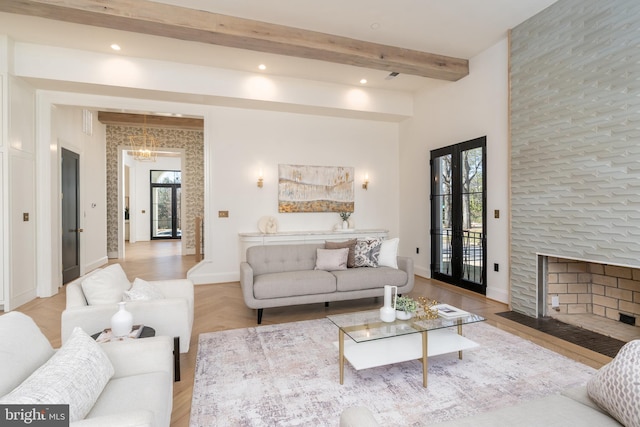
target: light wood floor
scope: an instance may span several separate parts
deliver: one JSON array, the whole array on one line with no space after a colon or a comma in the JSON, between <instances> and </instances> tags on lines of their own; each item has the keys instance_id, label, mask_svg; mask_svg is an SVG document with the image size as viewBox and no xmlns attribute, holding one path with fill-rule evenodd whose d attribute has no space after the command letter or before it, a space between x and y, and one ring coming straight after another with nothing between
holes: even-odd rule
<instances>
[{"instance_id":1,"label":"light wood floor","mask_svg":"<svg viewBox=\"0 0 640 427\"><path fill-rule=\"evenodd\" d=\"M195 315L190 352L181 356L181 381L174 384L174 398L172 420L172 427L188 427L198 339L200 333L256 326L255 311L247 308L244 304L238 282L219 284L199 285L195 287ZM423 296L453 305L486 317L488 323L520 336L593 367L598 368L608 362L610 358L547 335L495 315L499 312L509 310L506 305L437 281L416 277L416 286L410 295L414 297ZM193 256L181 256L179 242L169 241L137 242L126 247L126 259L113 261L121 264L132 281L136 276L147 280L177 278L185 278L187 270L196 264ZM320 304L269 309L264 310L263 325L322 318L331 314L377 308L381 305L381 301L370 299L333 303L327 308ZM65 306L64 286L58 295L48 298L38 298L16 309L34 318L54 347L60 347L60 318Z\"/></svg>"}]
</instances>

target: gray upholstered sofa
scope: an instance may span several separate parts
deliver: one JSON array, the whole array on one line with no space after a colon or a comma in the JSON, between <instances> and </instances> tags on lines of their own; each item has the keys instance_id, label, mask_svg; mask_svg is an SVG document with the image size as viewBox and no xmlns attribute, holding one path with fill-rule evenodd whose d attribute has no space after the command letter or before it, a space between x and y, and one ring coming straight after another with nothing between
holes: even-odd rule
<instances>
[{"instance_id":1,"label":"gray upholstered sofa","mask_svg":"<svg viewBox=\"0 0 640 427\"><path fill-rule=\"evenodd\" d=\"M586 386L568 389L561 393L548 396L464 418L438 423L428 423L428 413L425 414L425 425L436 427L483 427L506 426L533 427L541 426L550 427L564 427L568 426L595 427L619 426L634 427L640 426L640 340L633 340L625 345L611 362L599 369L588 382ZM364 407L352 407L344 410L340 420L340 427L375 427L380 426L371 411Z\"/></svg>"},{"instance_id":2,"label":"gray upholstered sofa","mask_svg":"<svg viewBox=\"0 0 640 427\"><path fill-rule=\"evenodd\" d=\"M414 283L413 260L407 257L396 256L397 268L386 266L349 268L338 270L330 270L316 269L318 249L325 249L325 244L287 244L283 245L268 245L248 247L246 254L246 261L240 264L240 282L245 303L249 308L257 309L257 323L261 323L264 308L269 308L294 305L338 301L383 296L385 284L398 286L398 294L408 293L413 289Z\"/></svg>"}]
</instances>

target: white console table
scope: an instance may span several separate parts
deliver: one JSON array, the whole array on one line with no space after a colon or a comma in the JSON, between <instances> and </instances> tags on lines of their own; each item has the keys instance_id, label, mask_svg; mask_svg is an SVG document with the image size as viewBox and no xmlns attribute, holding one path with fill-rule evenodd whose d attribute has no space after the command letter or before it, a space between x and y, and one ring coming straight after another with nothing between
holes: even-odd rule
<instances>
[{"instance_id":1,"label":"white console table","mask_svg":"<svg viewBox=\"0 0 640 427\"><path fill-rule=\"evenodd\" d=\"M266 234L257 232L239 233L240 245L240 257L241 261L246 261L246 251L248 247L260 245L289 244L312 243L323 243L326 241L342 241L356 238L373 237L386 238L388 234L388 230L380 229L346 229L344 230L304 231L279 232L270 234Z\"/></svg>"}]
</instances>

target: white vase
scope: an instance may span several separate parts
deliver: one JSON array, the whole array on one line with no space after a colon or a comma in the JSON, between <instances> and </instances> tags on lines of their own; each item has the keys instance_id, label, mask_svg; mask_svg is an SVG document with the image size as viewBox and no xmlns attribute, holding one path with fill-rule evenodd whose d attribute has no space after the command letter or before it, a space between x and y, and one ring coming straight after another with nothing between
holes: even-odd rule
<instances>
[{"instance_id":1,"label":"white vase","mask_svg":"<svg viewBox=\"0 0 640 427\"><path fill-rule=\"evenodd\" d=\"M348 229L349 228L349 224L347 220L343 220L342 224L342 228L344 229Z\"/></svg>"},{"instance_id":2,"label":"white vase","mask_svg":"<svg viewBox=\"0 0 640 427\"><path fill-rule=\"evenodd\" d=\"M413 313L400 310L396 310L396 318L400 320L408 320L412 318L413 317Z\"/></svg>"},{"instance_id":3,"label":"white vase","mask_svg":"<svg viewBox=\"0 0 640 427\"><path fill-rule=\"evenodd\" d=\"M127 311L125 306L126 302L118 302L119 309L111 318L111 327L112 333L114 337L122 337L126 336L131 332L133 324L133 317L131 313Z\"/></svg>"}]
</instances>

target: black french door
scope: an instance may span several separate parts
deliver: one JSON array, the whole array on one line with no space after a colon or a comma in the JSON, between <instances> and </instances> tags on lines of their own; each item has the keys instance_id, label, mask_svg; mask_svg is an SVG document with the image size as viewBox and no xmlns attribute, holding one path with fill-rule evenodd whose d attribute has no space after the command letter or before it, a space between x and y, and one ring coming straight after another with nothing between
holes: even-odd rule
<instances>
[{"instance_id":1,"label":"black french door","mask_svg":"<svg viewBox=\"0 0 640 427\"><path fill-rule=\"evenodd\" d=\"M431 173L431 274L433 278L486 295L486 271L485 267L486 251L486 193L485 189L486 177L486 137L482 137L432 151L430 159Z\"/></svg>"}]
</instances>

